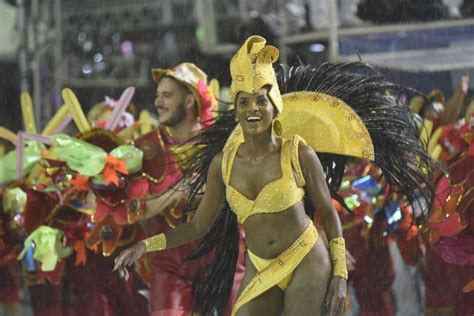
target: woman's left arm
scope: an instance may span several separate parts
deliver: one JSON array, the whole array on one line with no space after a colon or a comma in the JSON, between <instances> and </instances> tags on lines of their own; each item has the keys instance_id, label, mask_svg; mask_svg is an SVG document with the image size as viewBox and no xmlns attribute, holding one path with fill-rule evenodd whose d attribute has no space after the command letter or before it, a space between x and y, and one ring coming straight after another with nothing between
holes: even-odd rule
<instances>
[{"instance_id":1,"label":"woman's left arm","mask_svg":"<svg viewBox=\"0 0 474 316\"><path fill-rule=\"evenodd\" d=\"M342 227L337 212L334 208L329 190L327 186L324 172L322 166L318 157L312 148L306 145L300 143L299 148L299 160L306 183L305 188L306 194L309 196L314 207L320 216L322 224L327 235L328 241L338 237L342 237Z\"/></svg>"},{"instance_id":2,"label":"woman's left arm","mask_svg":"<svg viewBox=\"0 0 474 316\"><path fill-rule=\"evenodd\" d=\"M306 193L310 198L315 209L319 214L330 245L330 253L333 266L333 276L325 300L325 305L329 305L330 309L330 315L343 315L346 294L347 292L347 272L345 258L345 252L344 241L342 237L342 227L337 212L333 206L331 196L327 186L324 171L319 159L314 151L311 147L300 143L299 148L299 160L303 175L305 179L305 189Z\"/></svg>"}]
</instances>

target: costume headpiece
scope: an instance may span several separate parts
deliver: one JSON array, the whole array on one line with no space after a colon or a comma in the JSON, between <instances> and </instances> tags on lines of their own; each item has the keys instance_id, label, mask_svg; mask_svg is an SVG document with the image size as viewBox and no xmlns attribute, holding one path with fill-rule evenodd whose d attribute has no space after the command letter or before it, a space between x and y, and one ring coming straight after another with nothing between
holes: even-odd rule
<instances>
[{"instance_id":1,"label":"costume headpiece","mask_svg":"<svg viewBox=\"0 0 474 316\"><path fill-rule=\"evenodd\" d=\"M116 105L114 107L110 116L103 127L104 128L93 128L87 119L77 98L73 91L68 88L63 88L62 95L66 105L76 125L80 132L78 138L103 149L107 152L109 152L119 145L123 144L126 141L116 133L114 131L119 124L121 119L135 92L135 87L128 87L122 94Z\"/></svg>"},{"instance_id":2,"label":"costume headpiece","mask_svg":"<svg viewBox=\"0 0 474 316\"><path fill-rule=\"evenodd\" d=\"M120 116L116 118L116 121L112 129L110 124L107 125L107 120L110 115L117 107L122 105L119 101L109 97L105 95L105 101L96 104L91 107L87 114L87 119L93 126L97 127L104 128L108 126L111 131L117 132L129 127L133 126L135 123L134 113L136 112L134 103L125 104L126 110L122 112Z\"/></svg>"},{"instance_id":3,"label":"costume headpiece","mask_svg":"<svg viewBox=\"0 0 474 316\"><path fill-rule=\"evenodd\" d=\"M170 69L152 69L152 77L157 84L163 76L171 77L172 78L189 89L197 102L198 111L201 122L206 122L212 118L212 110L217 102L211 89L207 83L207 75L198 67L192 63L182 63Z\"/></svg>"},{"instance_id":4,"label":"costume headpiece","mask_svg":"<svg viewBox=\"0 0 474 316\"><path fill-rule=\"evenodd\" d=\"M230 63L230 69L232 80L230 87L230 98L234 103L238 92L245 92L251 94L258 92L261 88L268 85L271 86L268 95L273 104L277 109L278 113L282 113L283 104L274 69L272 64L277 61L279 54L279 50L275 47L266 44L266 40L262 37L258 36L250 36L233 57Z\"/></svg>"}]
</instances>

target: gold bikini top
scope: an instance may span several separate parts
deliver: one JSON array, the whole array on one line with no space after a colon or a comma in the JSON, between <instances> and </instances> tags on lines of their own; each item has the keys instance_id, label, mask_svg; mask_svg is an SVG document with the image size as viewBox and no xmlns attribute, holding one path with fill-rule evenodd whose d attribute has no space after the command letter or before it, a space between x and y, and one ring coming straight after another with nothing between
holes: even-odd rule
<instances>
[{"instance_id":1,"label":"gold bikini top","mask_svg":"<svg viewBox=\"0 0 474 316\"><path fill-rule=\"evenodd\" d=\"M229 184L234 159L238 148L240 144L235 144L224 149L222 164L222 173L226 187L226 198L232 210L237 216L238 222L243 224L251 215L276 213L284 211L302 200L305 193L303 187L305 182L298 159L298 144L305 141L296 134L291 140L283 140L280 157L280 162L282 174L281 178L270 182L263 187L254 200L249 199Z\"/></svg>"}]
</instances>

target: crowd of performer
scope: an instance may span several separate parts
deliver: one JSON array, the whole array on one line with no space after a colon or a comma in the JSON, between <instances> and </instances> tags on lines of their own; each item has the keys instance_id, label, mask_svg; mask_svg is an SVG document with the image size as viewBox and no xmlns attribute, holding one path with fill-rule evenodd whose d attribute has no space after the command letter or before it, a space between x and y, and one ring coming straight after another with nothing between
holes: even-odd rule
<instances>
[{"instance_id":1,"label":"crowd of performer","mask_svg":"<svg viewBox=\"0 0 474 316\"><path fill-rule=\"evenodd\" d=\"M247 123L239 122L248 144L253 126L260 126L244 115L243 98L260 108L254 113L265 111L259 94L267 95L283 125L283 135L288 125L305 124L285 115L291 111L291 93L307 88L287 89L291 84L291 70L280 93L272 65L279 55L259 37L251 37L231 62L231 96L219 96L219 84L193 63L186 62L169 69L152 69L152 76L156 85L155 114L133 105L134 87L128 88L120 95L92 106L86 115L72 89L62 90L63 104L43 130L38 130L33 117L33 105L27 92L20 97L24 131L13 132L0 127L0 301L6 315L18 314L21 287L28 291L34 315L189 315L198 307L224 305L223 313L228 315L257 309L258 296L266 297L265 306L277 306L282 294L293 292L307 261L298 263L288 277L270 285L270 290L257 293L245 303L246 295L259 288L244 276L246 269L264 279L265 271L276 262L254 254L248 248L259 249L253 235L257 216L284 216L236 213L237 207L271 195L262 189L252 201L240 192L259 192L230 177L235 173L246 175L245 154L263 153L250 146L238 148L243 141L233 137L235 120L247 119ZM364 121L364 110L350 101L361 102L354 95L337 95L337 89L324 88L324 76L319 86L312 90L355 109L353 113L365 126L360 137L338 125L347 123L341 114L339 123L303 127L315 136L305 136L308 146L295 142L303 170L299 176L294 161L283 162L286 141L281 144L281 177L296 185L291 194L306 194L315 209L310 226L317 228L315 242L308 236L308 228L299 236L313 247L323 246L332 277L326 277L319 304L342 315L342 308L327 300L326 287L346 291L340 280L347 280L352 295L342 296L346 311L352 310L350 297L355 297L360 315L394 315L396 308L391 289L395 276L389 244L395 242L406 265L417 266L424 280L424 310L427 315L474 315L474 103L468 99L469 76L463 75L452 96L446 98L440 90L417 96L407 94L399 98L379 94L376 100L399 106L417 134L410 134L419 146L408 154L406 170L430 177L426 182L414 177L419 185L404 183L403 176L397 176L403 166L390 169L391 149L378 144L370 126L370 120ZM202 179L194 164L199 158L205 160L203 148L214 136L224 152L222 172L228 201L239 222L233 242L236 253L231 277L216 263L228 250L217 241L204 238L184 244L173 235L174 229L203 218L198 204L211 205L203 191L217 190L212 181L197 187L196 182ZM306 153L302 148L314 148L325 169L325 154L345 156L338 186L318 193L310 171L304 170ZM372 156L362 144L359 155L352 150L358 144L352 143L340 151L318 150L323 138L331 133L332 129L352 135L343 137L345 142L362 142L372 137ZM210 287L218 283L207 274L216 271L231 281L232 287L214 290L226 292L230 299L222 303L200 295L213 292L202 287L203 279ZM125 270L112 271L134 245L143 245L148 251ZM335 76L362 81L362 75L345 73L344 66L337 65ZM331 241L345 238L345 255L339 259ZM178 247L155 246L153 236L164 236ZM384 125L382 108L378 128L389 134L394 125ZM277 202L273 192L273 206L278 207L294 198L286 195ZM207 233L217 239L216 226L213 217ZM223 219L216 215L218 224L227 227L233 212ZM311 70L333 77L330 66ZM223 132L216 128L226 118L232 127ZM279 212L298 212L296 202ZM315 202L326 197L332 196L330 206ZM341 225L330 219L333 210L337 211ZM234 101L231 105L220 103L220 97ZM274 134L279 136L277 124L271 118ZM380 90L388 91L391 86L380 83ZM277 180L269 182L277 188L284 187ZM212 163L205 170L212 179ZM401 186L411 184L409 195ZM336 87L344 80L334 80L331 87ZM265 225L261 225L260 235L266 236ZM331 171L321 169L322 179ZM294 307L284 305L281 310L289 311ZM411 165L425 160L433 163ZM310 138L319 138L313 147ZM331 165L340 161L331 156ZM319 135L318 126L327 128ZM267 169L269 160L261 162ZM286 175L285 162L291 172ZM274 275L284 273L275 268ZM236 117L225 117L236 111Z\"/></svg>"}]
</instances>

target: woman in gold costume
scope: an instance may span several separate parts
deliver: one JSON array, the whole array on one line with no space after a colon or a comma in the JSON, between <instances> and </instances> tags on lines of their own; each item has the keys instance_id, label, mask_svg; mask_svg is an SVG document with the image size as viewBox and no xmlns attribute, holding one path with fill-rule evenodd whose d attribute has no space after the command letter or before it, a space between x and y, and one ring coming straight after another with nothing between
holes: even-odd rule
<instances>
[{"instance_id":1,"label":"woman in gold costume","mask_svg":"<svg viewBox=\"0 0 474 316\"><path fill-rule=\"evenodd\" d=\"M230 66L232 81L229 93L235 107L200 136L203 149L193 155L195 168L191 172L191 200L205 184L205 194L193 220L165 233L151 237L126 250L117 258L115 267L124 277L128 275L127 268L146 252L181 246L190 241L203 238L201 246L195 257L214 250L216 258L196 282L194 312L204 315L223 314L232 282L238 244L237 222L244 226L247 252L246 271L232 315L319 315L327 311L332 315L343 315L345 297L347 292L345 250L340 221L332 203L341 179L346 155L374 160L382 168L389 183L403 193L418 191L430 204L431 198L427 185L432 162L418 143L417 134L409 120L406 107L385 93L394 85L383 82L380 77L345 73L349 64L335 65L327 64L322 68L284 68L277 78L272 64L278 59L278 49L268 45L263 37L251 36L232 59ZM319 218L329 241L329 250L319 236L312 220L315 212ZM393 134L398 132L407 134L401 139ZM347 106L353 98L355 105Z\"/></svg>"}]
</instances>

